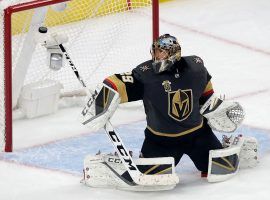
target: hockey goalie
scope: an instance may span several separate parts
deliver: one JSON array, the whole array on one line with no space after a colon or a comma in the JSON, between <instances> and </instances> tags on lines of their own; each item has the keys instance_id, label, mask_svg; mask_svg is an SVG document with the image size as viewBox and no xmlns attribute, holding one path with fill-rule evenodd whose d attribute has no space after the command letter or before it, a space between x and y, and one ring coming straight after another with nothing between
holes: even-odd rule
<instances>
[{"instance_id":1,"label":"hockey goalie","mask_svg":"<svg viewBox=\"0 0 270 200\"><path fill-rule=\"evenodd\" d=\"M230 102L216 96L211 81L211 76L205 67L202 59L197 56L181 56L181 46L176 38L168 34L164 34L154 41L151 48L152 59L141 64L128 73L115 74L106 78L101 86L96 89L81 114L83 124L94 130L104 128L117 153L113 155L104 155L86 156L84 163L84 184L94 187L111 187L130 190L166 190L174 188L179 181L175 168L184 154L189 156L203 177L207 177L209 182L224 181L237 173L239 166L248 167L257 166L257 142L255 138L240 136L234 137L224 137L223 144L218 140L213 131L229 133L234 132L240 125L244 118L244 110L238 102ZM136 160L133 159L109 121L119 104L138 100L142 100L144 105L147 124L145 131L145 137L141 150L141 157Z\"/></svg>"}]
</instances>

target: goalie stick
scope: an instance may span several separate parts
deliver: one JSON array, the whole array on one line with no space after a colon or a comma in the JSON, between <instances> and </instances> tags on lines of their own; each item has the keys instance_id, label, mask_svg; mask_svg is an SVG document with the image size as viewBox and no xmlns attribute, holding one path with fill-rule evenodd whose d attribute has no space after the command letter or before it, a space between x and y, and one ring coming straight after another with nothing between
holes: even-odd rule
<instances>
[{"instance_id":1,"label":"goalie stick","mask_svg":"<svg viewBox=\"0 0 270 200\"><path fill-rule=\"evenodd\" d=\"M146 175L141 173L138 169L134 161L124 145L120 137L114 129L112 125L109 120L108 120L104 128L107 135L110 139L112 143L122 162L130 175L132 179L137 185L152 186L160 185L161 186L172 185L176 185L179 181L179 177L175 174L170 174L150 175ZM66 50L63 44L59 44L56 38L57 34L55 33L51 35L55 40L60 49L65 56L65 59L68 61L69 65L73 71L79 81L84 88L86 88L86 85L80 75L77 69ZM91 91L87 90L86 90L89 95L90 93L90 98L88 102L92 102L91 103L86 105L88 108L94 102L94 98L93 100L94 95L91 95Z\"/></svg>"}]
</instances>

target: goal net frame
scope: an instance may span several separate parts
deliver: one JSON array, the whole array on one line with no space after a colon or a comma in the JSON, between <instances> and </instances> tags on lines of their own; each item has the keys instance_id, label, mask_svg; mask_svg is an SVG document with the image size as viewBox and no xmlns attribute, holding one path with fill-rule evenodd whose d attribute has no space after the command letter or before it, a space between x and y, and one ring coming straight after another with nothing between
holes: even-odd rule
<instances>
[{"instance_id":1,"label":"goal net frame","mask_svg":"<svg viewBox=\"0 0 270 200\"><path fill-rule=\"evenodd\" d=\"M4 35L3 40L3 46L0 51L2 51L4 59L0 64L1 66L0 70L3 70L4 72L0 78L3 83L3 88L0 88L1 95L4 95L4 102L1 102L5 105L0 105L4 107L4 113L2 113L4 120L0 119L0 139L4 140L4 145L0 151L12 152L13 148L12 129L12 110L13 112L12 103L12 15L18 12L52 5L71 1L71 0L26 0L22 3L7 6L6 8L0 7L1 11L3 14L2 18L4 19L0 21L4 30L2 30ZM158 0L152 0L152 35L154 41L159 35L159 4ZM128 9L132 9L132 0L127 0ZM1 136L4 132L4 139L1 138Z\"/></svg>"}]
</instances>

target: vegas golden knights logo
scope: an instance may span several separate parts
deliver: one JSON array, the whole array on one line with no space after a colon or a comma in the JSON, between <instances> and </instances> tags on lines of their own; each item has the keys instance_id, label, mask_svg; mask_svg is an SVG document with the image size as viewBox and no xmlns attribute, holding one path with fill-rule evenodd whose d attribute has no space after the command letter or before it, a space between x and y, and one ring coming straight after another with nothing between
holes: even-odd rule
<instances>
[{"instance_id":1,"label":"vegas golden knights logo","mask_svg":"<svg viewBox=\"0 0 270 200\"><path fill-rule=\"evenodd\" d=\"M193 99L192 90L190 89L182 90L178 89L180 90L168 92L168 115L174 119L178 121L182 121L186 119L189 116L193 109Z\"/></svg>"}]
</instances>

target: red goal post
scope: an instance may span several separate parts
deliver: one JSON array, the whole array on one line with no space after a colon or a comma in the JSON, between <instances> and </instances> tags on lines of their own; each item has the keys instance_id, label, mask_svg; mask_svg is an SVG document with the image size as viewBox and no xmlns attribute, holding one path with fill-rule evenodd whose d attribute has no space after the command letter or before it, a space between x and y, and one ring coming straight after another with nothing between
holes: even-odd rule
<instances>
[{"instance_id":1,"label":"red goal post","mask_svg":"<svg viewBox=\"0 0 270 200\"><path fill-rule=\"evenodd\" d=\"M33 1L27 0L2 0L0 3L0 13L1 11L0 28L1 33L0 40L0 66L1 64L0 73L0 111L0 151L12 152L13 148L12 131L12 114L15 106L13 105L14 97L13 91L14 77L14 68L20 58L20 55L13 56L14 52L22 50L22 52L24 47L20 46L14 46L14 40L21 34L23 38L18 39L20 43L27 39L28 32L31 28L31 20L23 29L16 33L14 32L13 21L15 17L22 19L22 16L13 16L17 13L21 13L25 11L31 11L39 8L43 8L57 4L63 3L67 3L69 9L66 14L60 10L59 13L64 13L62 17L58 16L58 19L62 18L68 21L62 22L61 26L77 23L77 21L91 18L95 15L80 18L81 13L74 14L70 9L80 9L76 3L81 2L87 2L84 0L37 0ZM148 17L152 17L152 39L158 38L159 32L159 5L158 0L117 0L113 2L120 2L116 7L117 8L122 6L122 4L127 7L123 11L113 10L112 13L106 13L105 6L97 4L100 2L92 0L97 6L101 6L97 9L93 8L93 5L86 5L82 7L88 7L91 11L95 10L97 16L103 16L113 15L119 12L129 12L129 10L134 10L134 14L142 10L144 14L149 15ZM113 41L117 37L118 33L113 34L113 31L117 30L123 25L120 25L110 32ZM152 6L152 13L150 14L145 11L144 8L150 5ZM100 50L101 53L108 51L108 47L115 48L117 47L108 45L104 50ZM97 67L90 73L94 73L97 71ZM102 57L103 60L108 58L108 55ZM58 25L57 23L49 26L54 27ZM76 34L73 44L76 39L79 33ZM68 16L71 12L75 16ZM33 54L29 58L33 59ZM111 2L106 0L102 2ZM44 25L45 21L40 24ZM70 20L74 17L74 21ZM36 61L34 62L38 63L41 61ZM69 26L67 30L71 29ZM38 56L34 56L35 59ZM18 25L20 25L19 21ZM108 38L109 42L110 38Z\"/></svg>"}]
</instances>

